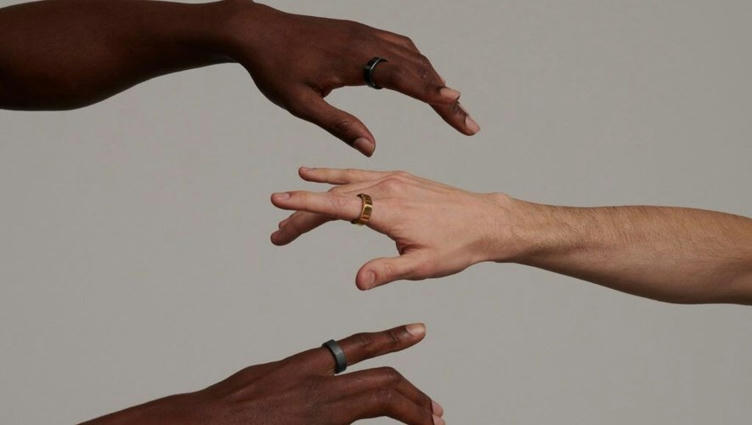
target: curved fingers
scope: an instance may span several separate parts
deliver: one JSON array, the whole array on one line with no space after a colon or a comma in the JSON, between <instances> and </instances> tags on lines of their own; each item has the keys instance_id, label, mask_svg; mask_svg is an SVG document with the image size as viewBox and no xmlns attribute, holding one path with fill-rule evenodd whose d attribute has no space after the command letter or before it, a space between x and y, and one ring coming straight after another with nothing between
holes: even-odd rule
<instances>
[{"instance_id":1,"label":"curved fingers","mask_svg":"<svg viewBox=\"0 0 752 425\"><path fill-rule=\"evenodd\" d=\"M280 246L289 244L303 234L309 232L322 225L333 220L325 215L299 211L294 213L289 217L281 222L278 230L271 235L271 241L276 245Z\"/></svg>"},{"instance_id":2,"label":"curved fingers","mask_svg":"<svg viewBox=\"0 0 752 425\"><path fill-rule=\"evenodd\" d=\"M438 416L443 416L443 408L393 368L389 367L383 367L355 372L334 378L334 384L338 391L347 394L353 394L380 388L393 388L409 399L429 412Z\"/></svg>"},{"instance_id":3,"label":"curved fingers","mask_svg":"<svg viewBox=\"0 0 752 425\"><path fill-rule=\"evenodd\" d=\"M321 96L312 89L305 88L290 103L289 111L297 117L315 124L322 128L368 157L372 155L375 149L375 138L366 126L356 117L327 103Z\"/></svg>"},{"instance_id":4,"label":"curved fingers","mask_svg":"<svg viewBox=\"0 0 752 425\"><path fill-rule=\"evenodd\" d=\"M405 424L412 425L445 425L444 419L432 414L397 391L389 388L383 388L357 394L347 397L332 404L333 411L336 412L341 423L349 424L358 420L379 417L389 417Z\"/></svg>"}]
</instances>

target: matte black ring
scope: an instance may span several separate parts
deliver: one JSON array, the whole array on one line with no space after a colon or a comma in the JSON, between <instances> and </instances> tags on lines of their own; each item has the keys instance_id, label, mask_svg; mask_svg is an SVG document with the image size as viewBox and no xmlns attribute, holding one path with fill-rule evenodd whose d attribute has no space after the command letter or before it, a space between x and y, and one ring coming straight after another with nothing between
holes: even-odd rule
<instances>
[{"instance_id":1,"label":"matte black ring","mask_svg":"<svg viewBox=\"0 0 752 425\"><path fill-rule=\"evenodd\" d=\"M383 88L374 82L373 77L376 68L379 64L385 62L389 62L385 59L380 57L374 57L365 65L364 70L364 79L367 85L373 88L379 90Z\"/></svg>"},{"instance_id":2,"label":"matte black ring","mask_svg":"<svg viewBox=\"0 0 752 425\"><path fill-rule=\"evenodd\" d=\"M330 340L321 345L322 347L326 347L330 352L333 356L335 361L335 368L334 370L336 374L340 373L346 370L347 366L347 362L346 357L344 352L338 343L334 340Z\"/></svg>"}]
</instances>

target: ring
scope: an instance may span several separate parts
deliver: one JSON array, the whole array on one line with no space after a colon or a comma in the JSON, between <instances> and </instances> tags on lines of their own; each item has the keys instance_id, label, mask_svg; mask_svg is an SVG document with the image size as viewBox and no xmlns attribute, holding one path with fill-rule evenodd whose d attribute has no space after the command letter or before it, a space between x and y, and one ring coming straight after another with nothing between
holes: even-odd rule
<instances>
[{"instance_id":1,"label":"ring","mask_svg":"<svg viewBox=\"0 0 752 425\"><path fill-rule=\"evenodd\" d=\"M357 195L361 200L362 202L361 212L358 218L351 221L352 224L359 225L364 225L368 223L371 217L373 210L373 202L371 196L362 193Z\"/></svg>"},{"instance_id":2,"label":"ring","mask_svg":"<svg viewBox=\"0 0 752 425\"><path fill-rule=\"evenodd\" d=\"M375 57L369 61L364 67L364 79L367 85L373 88L379 90L383 88L374 82L373 77L376 68L380 63L385 62L389 62L385 59L380 57Z\"/></svg>"},{"instance_id":3,"label":"ring","mask_svg":"<svg viewBox=\"0 0 752 425\"><path fill-rule=\"evenodd\" d=\"M344 352L338 343L334 340L330 340L321 345L328 349L333 356L335 361L335 367L334 372L337 374L342 372L346 370L347 366L347 361Z\"/></svg>"}]
</instances>

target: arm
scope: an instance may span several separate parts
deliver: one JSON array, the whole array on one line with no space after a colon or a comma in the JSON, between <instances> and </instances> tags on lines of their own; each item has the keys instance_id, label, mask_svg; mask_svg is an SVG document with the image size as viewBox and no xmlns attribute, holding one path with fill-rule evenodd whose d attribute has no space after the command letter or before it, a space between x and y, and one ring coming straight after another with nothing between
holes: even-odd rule
<instances>
[{"instance_id":1,"label":"arm","mask_svg":"<svg viewBox=\"0 0 752 425\"><path fill-rule=\"evenodd\" d=\"M359 119L330 105L323 100L332 90L346 86L364 85L363 67L374 55L389 59L374 72L374 81L381 86L398 91L427 103L448 123L464 134L474 134L479 128L459 104L459 91L448 88L429 62L408 38L354 22L290 14L247 0L226 0L214 3L188 4L142 0L48 0L0 8L0 108L30 110L69 109L90 105L148 79L172 72L226 62L238 62L246 68L264 95L296 116L314 123L369 156L373 153L375 138Z\"/></svg>"},{"instance_id":2,"label":"arm","mask_svg":"<svg viewBox=\"0 0 752 425\"><path fill-rule=\"evenodd\" d=\"M306 180L337 185L328 193L288 192L273 195L272 202L278 207L298 211L282 223L272 237L274 244L283 245L326 222L335 219L351 219L358 216L361 206L357 193L369 193L374 199L374 213L369 226L395 240L401 256L373 260L362 267L355 280L361 289L368 289L399 279L417 280L454 274L476 263L488 261L521 263L572 276L636 295L675 303L709 303L716 302L752 304L752 219L723 213L683 208L643 207L570 208L543 205L517 200L502 194L480 194L468 192L400 172L390 173L357 170L301 169L301 176Z\"/></svg>"},{"instance_id":3,"label":"arm","mask_svg":"<svg viewBox=\"0 0 752 425\"><path fill-rule=\"evenodd\" d=\"M379 417L389 417L407 425L444 425L443 408L394 370L389 368L371 369L335 376L333 355L324 348L317 348L300 353L281 361L249 367L218 383L198 392L177 395L157 400L86 422L80 425L225 425L248 424L283 425L348 425L358 420ZM423 324L414 324L376 333L354 335L339 342L350 366L364 360L408 348L420 342L426 333Z\"/></svg>"}]
</instances>

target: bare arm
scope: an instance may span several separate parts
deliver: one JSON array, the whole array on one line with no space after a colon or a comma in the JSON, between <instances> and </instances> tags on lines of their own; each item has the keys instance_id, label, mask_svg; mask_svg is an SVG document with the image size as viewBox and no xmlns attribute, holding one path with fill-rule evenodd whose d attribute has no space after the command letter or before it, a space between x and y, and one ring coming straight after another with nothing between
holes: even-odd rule
<instances>
[{"instance_id":1,"label":"bare arm","mask_svg":"<svg viewBox=\"0 0 752 425\"><path fill-rule=\"evenodd\" d=\"M361 289L368 289L400 279L417 280L454 274L476 263L487 261L520 263L572 276L636 295L674 303L729 303L752 304L752 219L724 213L684 208L635 206L592 208L576 208L549 206L517 200L505 195L472 193L401 172L324 169L300 169L304 180L334 184L334 188L325 193L295 191L276 194L271 199L277 207L298 211L282 222L271 241L282 246L331 219L354 219L360 214L361 202L357 193L367 193L374 198L374 211L369 226L397 242L399 257L374 259L364 265L357 274L356 282Z\"/></svg>"},{"instance_id":2,"label":"bare arm","mask_svg":"<svg viewBox=\"0 0 752 425\"><path fill-rule=\"evenodd\" d=\"M509 201L521 204L519 208L526 212L522 233L528 241L529 249L517 260L522 263L587 280L624 292L665 301L679 303L721 302L752 304L752 220L739 216L710 211L682 208L635 206L597 208L573 208L555 207Z\"/></svg>"},{"instance_id":3,"label":"bare arm","mask_svg":"<svg viewBox=\"0 0 752 425\"><path fill-rule=\"evenodd\" d=\"M95 103L148 79L172 72L226 62L236 62L244 66L265 96L297 117L314 123L369 157L375 149L375 137L358 118L327 103L324 98L334 90L346 86L365 86L363 67L374 55L389 59L374 71L373 81L380 86L397 91L428 104L451 126L466 135L473 135L480 129L459 103L460 93L448 87L427 59L409 38L354 22L286 13L249 0L225 0L213 3L189 4L143 0L48 0L0 8L0 108L31 110L72 109Z\"/></svg>"}]
</instances>

